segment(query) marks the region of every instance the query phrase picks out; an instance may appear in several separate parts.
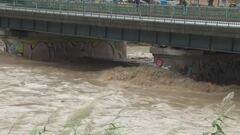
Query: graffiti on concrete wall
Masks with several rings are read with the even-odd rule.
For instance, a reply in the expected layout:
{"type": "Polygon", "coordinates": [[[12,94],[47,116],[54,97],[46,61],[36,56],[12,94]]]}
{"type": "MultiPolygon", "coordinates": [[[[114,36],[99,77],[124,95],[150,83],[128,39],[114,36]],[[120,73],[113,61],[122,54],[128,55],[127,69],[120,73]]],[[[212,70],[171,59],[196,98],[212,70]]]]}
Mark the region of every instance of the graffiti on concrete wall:
{"type": "Polygon", "coordinates": [[[0,40],[0,53],[2,53],[6,52],[6,45],[4,41],[2,40],[0,40]]]}
{"type": "Polygon", "coordinates": [[[110,41],[93,39],[72,39],[74,38],[68,39],[58,39],[54,38],[42,39],[33,39],[27,38],[29,39],[8,38],[4,38],[6,39],[0,39],[0,51],[3,52],[16,55],[20,55],[26,57],[30,59],[39,60],[49,60],[75,57],[73,58],[82,57],[102,58],[105,59],[119,59],[126,58],[126,48],[123,42],[110,41]]]}
{"type": "Polygon", "coordinates": [[[0,53],[16,54],[21,54],[23,50],[22,49],[23,47],[21,43],[20,43],[15,39],[8,39],[2,38],[4,39],[0,39],[0,53]]]}

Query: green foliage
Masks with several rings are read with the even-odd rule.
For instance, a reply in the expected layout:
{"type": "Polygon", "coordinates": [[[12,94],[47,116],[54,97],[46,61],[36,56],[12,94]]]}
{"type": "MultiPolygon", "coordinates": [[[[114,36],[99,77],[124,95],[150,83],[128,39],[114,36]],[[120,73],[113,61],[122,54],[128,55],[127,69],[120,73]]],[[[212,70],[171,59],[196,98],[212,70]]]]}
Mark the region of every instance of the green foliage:
{"type": "Polygon", "coordinates": [[[208,132],[203,133],[203,135],[226,135],[224,131],[224,127],[225,121],[226,119],[230,119],[233,120],[232,118],[228,116],[231,111],[232,111],[235,106],[233,101],[234,95],[234,93],[232,92],[228,94],[223,100],[220,107],[220,114],[217,119],[212,122],[212,130],[208,132]]]}
{"type": "Polygon", "coordinates": [[[43,135],[45,131],[44,129],[40,129],[36,127],[30,131],[29,135],[43,135]]]}
{"type": "Polygon", "coordinates": [[[77,135],[77,131],[78,129],[82,124],[82,120],[88,117],[91,113],[93,109],[93,105],[92,104],[84,108],[78,110],[72,115],[68,118],[64,126],[64,130],[68,129],[72,129],[71,130],[72,133],[73,131],[74,135],[77,135]]]}
{"type": "MultiPolygon", "coordinates": [[[[60,135],[99,135],[99,133],[93,133],[93,131],[92,122],[89,122],[83,131],[79,132],[79,127],[84,126],[83,124],[83,120],[90,116],[94,106],[95,105],[91,104],[87,106],[76,111],[71,115],[67,119],[66,124],[65,122],[64,128],[61,132],[60,135]]],[[[115,125],[117,124],[113,122],[120,116],[117,116],[110,124],[104,126],[104,127],[107,126],[107,127],[104,132],[103,135],[119,135],[118,129],[121,128],[115,125]]],[[[46,127],[49,122],[50,117],[44,126],[43,127],[43,128],[36,127],[30,131],[29,135],[44,135],[45,131],[46,131],[46,127]]],[[[54,112],[53,114],[55,114],[54,112]]]]}
{"type": "Polygon", "coordinates": [[[105,131],[104,135],[117,135],[120,134],[116,131],[119,129],[118,125],[117,127],[115,123],[110,123],[109,126],[105,131]]]}

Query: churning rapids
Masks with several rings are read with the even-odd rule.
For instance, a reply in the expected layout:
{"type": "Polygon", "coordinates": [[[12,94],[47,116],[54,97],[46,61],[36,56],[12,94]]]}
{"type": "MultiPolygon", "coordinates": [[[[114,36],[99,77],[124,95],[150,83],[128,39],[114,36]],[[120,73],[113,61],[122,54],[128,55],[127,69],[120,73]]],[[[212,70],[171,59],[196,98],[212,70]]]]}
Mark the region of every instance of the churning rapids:
{"type": "Polygon", "coordinates": [[[148,66],[130,67],[124,67],[114,64],[82,61],[77,64],[69,62],[48,63],[32,61],[10,56],[1,56],[0,57],[0,135],[28,135],[31,130],[44,128],[45,132],[44,135],[68,135],[70,129],[66,127],[67,123],[81,119],[77,129],[79,134],[86,129],[91,131],[94,135],[101,135],[104,131],[112,123],[116,124],[119,135],[202,135],[203,132],[210,130],[212,121],[218,117],[218,106],[221,102],[223,97],[227,95],[230,91],[235,91],[235,101],[236,107],[233,111],[232,116],[235,120],[226,120],[226,126],[224,129],[227,135],[240,135],[240,101],[239,86],[220,86],[204,82],[196,82],[183,76],[161,69],[156,69],[148,66]]]}

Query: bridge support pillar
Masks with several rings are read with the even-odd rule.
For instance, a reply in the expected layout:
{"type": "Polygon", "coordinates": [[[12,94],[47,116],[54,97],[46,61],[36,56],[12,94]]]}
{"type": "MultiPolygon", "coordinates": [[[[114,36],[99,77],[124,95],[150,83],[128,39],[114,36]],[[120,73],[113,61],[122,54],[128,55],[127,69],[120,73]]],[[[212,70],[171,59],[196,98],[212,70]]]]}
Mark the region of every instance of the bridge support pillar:
{"type": "Polygon", "coordinates": [[[159,48],[153,47],[149,52],[153,53],[156,64],[161,66],[165,68],[168,68],[173,70],[177,70],[186,75],[194,79],[204,81],[210,81],[216,83],[225,84],[232,83],[239,84],[240,81],[239,72],[240,59],[239,54],[233,54],[219,53],[194,50],[181,49],[171,48],[159,48]]]}
{"type": "Polygon", "coordinates": [[[151,47],[150,51],[153,55],[154,57],[154,61],[156,65],[157,66],[179,71],[179,72],[192,76],[193,72],[197,72],[196,70],[195,63],[200,60],[203,59],[204,52],[199,50],[189,50],[179,49],[167,47],[160,48],[156,47],[151,47]]]}

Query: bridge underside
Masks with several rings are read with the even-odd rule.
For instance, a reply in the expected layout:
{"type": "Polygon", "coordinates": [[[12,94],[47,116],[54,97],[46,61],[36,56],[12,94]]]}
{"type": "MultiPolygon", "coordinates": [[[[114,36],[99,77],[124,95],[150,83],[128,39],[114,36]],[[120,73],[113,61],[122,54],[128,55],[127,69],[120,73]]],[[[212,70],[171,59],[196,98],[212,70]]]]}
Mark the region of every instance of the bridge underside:
{"type": "Polygon", "coordinates": [[[71,36],[78,37],[85,37],[101,39],[107,39],[120,41],[124,41],[143,42],[153,44],[154,46],[167,45],[169,46],[190,49],[197,49],[210,51],[223,52],[236,53],[240,53],[240,39],[227,37],[211,36],[197,35],[180,33],[170,32],[163,32],[142,30],[134,29],[118,28],[95,26],[91,25],[68,23],[60,23],[49,21],[43,21],[23,19],[13,18],[0,17],[0,27],[5,29],[9,29],[35,32],[56,34],[61,35],[71,36]]]}

